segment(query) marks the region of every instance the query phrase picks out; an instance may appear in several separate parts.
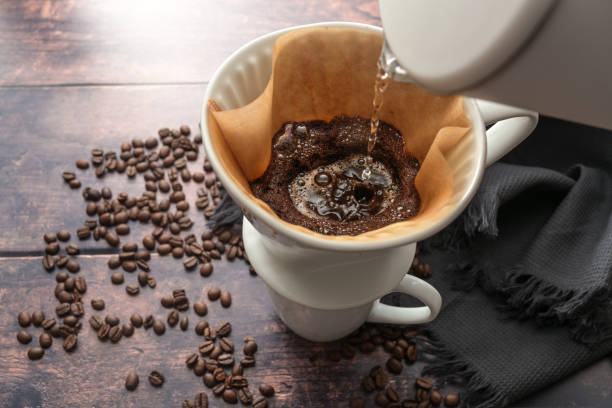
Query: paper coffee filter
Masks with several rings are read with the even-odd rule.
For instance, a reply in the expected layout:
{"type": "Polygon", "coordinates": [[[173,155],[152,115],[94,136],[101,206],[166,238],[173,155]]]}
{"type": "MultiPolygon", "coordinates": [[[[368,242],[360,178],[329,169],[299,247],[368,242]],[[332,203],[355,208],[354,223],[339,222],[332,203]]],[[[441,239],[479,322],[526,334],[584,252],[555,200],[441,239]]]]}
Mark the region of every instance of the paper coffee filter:
{"type": "MultiPolygon", "coordinates": [[[[330,120],[340,114],[367,118],[371,116],[377,61],[381,52],[382,36],[378,33],[351,28],[329,27],[317,27],[296,30],[280,36],[275,43],[272,74],[267,87],[257,99],[241,108],[222,111],[213,100],[209,101],[209,130],[211,141],[220,162],[236,185],[251,199],[266,211],[278,217],[270,207],[252,194],[249,183],[262,175],[270,162],[272,139],[277,130],[288,121],[330,120]]],[[[415,86],[391,81],[384,95],[383,107],[379,117],[397,128],[403,135],[406,147],[405,152],[414,155],[422,165],[414,182],[421,198],[421,208],[418,214],[409,220],[392,224],[355,236],[327,236],[278,219],[290,227],[323,239],[364,241],[392,238],[428,224],[442,206],[447,203],[453,192],[453,174],[445,156],[469,130],[470,122],[464,113],[461,97],[433,95],[415,86]]]]}

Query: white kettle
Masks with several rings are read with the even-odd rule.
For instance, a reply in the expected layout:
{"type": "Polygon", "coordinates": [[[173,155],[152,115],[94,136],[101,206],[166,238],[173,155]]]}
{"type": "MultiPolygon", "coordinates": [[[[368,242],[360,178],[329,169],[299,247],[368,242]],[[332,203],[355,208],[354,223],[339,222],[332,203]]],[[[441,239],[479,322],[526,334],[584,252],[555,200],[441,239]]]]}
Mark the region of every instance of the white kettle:
{"type": "Polygon", "coordinates": [[[435,93],[444,94],[457,93],[534,110],[551,116],[601,127],[612,129],[612,0],[379,0],[385,41],[381,62],[386,72],[396,81],[412,82],[435,93]]]}

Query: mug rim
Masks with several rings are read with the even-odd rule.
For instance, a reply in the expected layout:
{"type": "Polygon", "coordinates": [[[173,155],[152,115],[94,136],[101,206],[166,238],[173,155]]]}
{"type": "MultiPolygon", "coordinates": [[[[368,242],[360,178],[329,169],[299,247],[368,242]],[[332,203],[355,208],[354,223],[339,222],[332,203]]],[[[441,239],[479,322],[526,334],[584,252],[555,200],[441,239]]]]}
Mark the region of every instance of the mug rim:
{"type": "Polygon", "coordinates": [[[239,207],[247,209],[251,216],[259,221],[264,223],[267,227],[286,238],[301,245],[312,248],[336,251],[366,251],[382,249],[400,246],[423,240],[435,234],[447,226],[461,214],[476,193],[484,173],[486,153],[486,134],[480,111],[472,98],[462,96],[465,110],[471,124],[477,146],[482,153],[477,159],[474,177],[470,181],[461,199],[446,216],[432,223],[425,228],[421,228],[413,232],[388,238],[382,238],[369,241],[333,240],[306,233],[297,229],[291,228],[278,221],[278,216],[271,214],[253,202],[232,183],[224,168],[219,161],[211,143],[208,127],[208,100],[211,99],[218,83],[222,82],[226,70],[231,66],[233,62],[251,49],[263,43],[273,41],[282,34],[299,29],[314,27],[347,27],[382,33],[381,27],[361,23],[347,22],[322,22],[317,23],[290,27],[268,33],[248,42],[232,53],[217,69],[208,84],[205,93],[201,113],[201,129],[205,151],[214,170],[228,194],[235,200],[239,207]]]}

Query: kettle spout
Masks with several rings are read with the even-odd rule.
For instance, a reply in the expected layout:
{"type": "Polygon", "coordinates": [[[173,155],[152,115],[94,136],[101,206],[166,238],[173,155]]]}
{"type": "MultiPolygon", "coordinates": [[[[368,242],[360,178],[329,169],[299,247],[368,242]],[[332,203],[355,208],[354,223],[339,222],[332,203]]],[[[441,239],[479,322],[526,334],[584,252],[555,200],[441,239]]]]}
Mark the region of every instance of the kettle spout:
{"type": "Polygon", "coordinates": [[[398,61],[396,57],[390,48],[385,38],[384,40],[379,61],[379,65],[392,80],[398,82],[411,83],[415,83],[405,70],[400,66],[398,61]]]}

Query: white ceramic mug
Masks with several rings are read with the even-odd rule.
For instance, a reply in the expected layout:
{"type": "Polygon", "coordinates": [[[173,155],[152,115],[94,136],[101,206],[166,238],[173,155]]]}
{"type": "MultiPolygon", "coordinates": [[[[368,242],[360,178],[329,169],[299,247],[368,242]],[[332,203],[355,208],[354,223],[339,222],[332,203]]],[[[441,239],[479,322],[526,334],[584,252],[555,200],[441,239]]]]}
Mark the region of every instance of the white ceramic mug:
{"type": "Polygon", "coordinates": [[[349,334],[366,321],[396,324],[418,324],[433,320],[441,308],[441,298],[435,288],[418,278],[406,274],[413,260],[416,243],[434,234],[452,222],[465,208],[476,191],[486,166],[497,160],[528,136],[537,123],[537,113],[483,101],[464,98],[464,109],[472,128],[446,157],[453,171],[454,190],[450,200],[424,228],[416,228],[403,235],[367,242],[361,242],[323,239],[286,226],[253,202],[234,185],[220,162],[212,145],[208,129],[207,102],[212,97],[222,109],[233,109],[248,104],[263,91],[271,75],[273,48],[276,38],[286,32],[304,27],[321,26],[348,27],[381,32],[379,27],[355,23],[332,22],[290,28],[265,35],[245,45],[229,57],[219,68],[209,83],[204,100],[201,120],[204,145],[209,159],[218,177],[227,191],[244,213],[243,236],[245,248],[251,263],[267,286],[276,311],[285,324],[302,337],[315,341],[331,341],[349,334]],[[393,291],[402,292],[419,299],[425,306],[408,308],[390,306],[379,303],[379,298],[393,291]],[[485,125],[495,124],[487,131],[485,125]]]}

